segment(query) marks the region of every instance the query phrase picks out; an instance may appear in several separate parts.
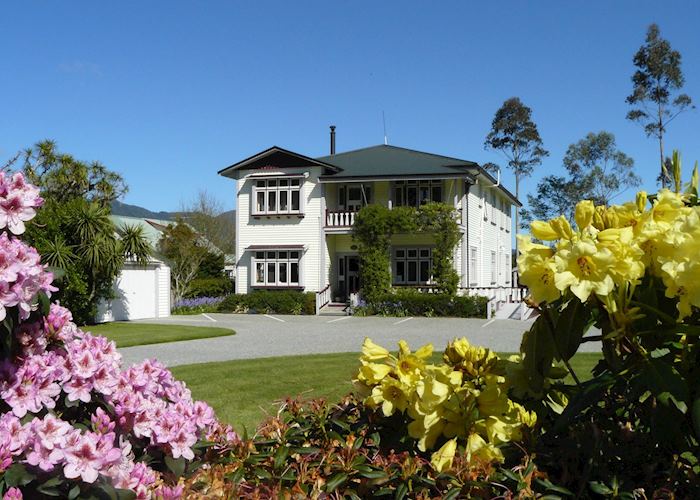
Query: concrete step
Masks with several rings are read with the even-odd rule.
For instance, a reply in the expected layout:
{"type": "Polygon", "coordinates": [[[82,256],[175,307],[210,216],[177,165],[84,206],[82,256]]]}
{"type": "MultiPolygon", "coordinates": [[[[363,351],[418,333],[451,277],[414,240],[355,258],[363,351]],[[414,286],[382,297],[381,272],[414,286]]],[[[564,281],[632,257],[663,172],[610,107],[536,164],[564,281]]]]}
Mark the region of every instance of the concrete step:
{"type": "Polygon", "coordinates": [[[345,304],[341,304],[331,303],[321,308],[319,312],[319,316],[344,316],[348,315],[348,306],[345,304]]]}

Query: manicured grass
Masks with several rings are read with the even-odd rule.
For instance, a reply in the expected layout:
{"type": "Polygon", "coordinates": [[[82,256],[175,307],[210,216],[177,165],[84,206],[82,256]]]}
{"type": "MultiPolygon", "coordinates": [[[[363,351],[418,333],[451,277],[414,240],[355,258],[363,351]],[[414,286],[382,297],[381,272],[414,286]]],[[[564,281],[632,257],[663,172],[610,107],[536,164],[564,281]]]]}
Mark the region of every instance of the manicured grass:
{"type": "MultiPolygon", "coordinates": [[[[197,364],[173,367],[172,371],[177,378],[186,382],[195,399],[205,400],[215,409],[220,419],[233,425],[240,432],[246,427],[250,434],[265,416],[274,414],[280,406],[274,402],[300,394],[306,398],[325,397],[332,401],[352,391],[352,379],[357,372],[359,353],[339,353],[332,354],[282,357],[197,364]]],[[[597,354],[582,353],[575,356],[572,361],[573,369],[582,380],[590,378],[590,370],[601,357],[597,354]]],[[[438,361],[441,355],[434,355],[434,361],[438,361]]]]}
{"type": "Polygon", "coordinates": [[[85,331],[104,336],[116,342],[117,347],[124,347],[198,339],[231,335],[235,334],[234,330],[223,328],[187,326],[121,322],[114,322],[97,325],[80,327],[85,331]]]}

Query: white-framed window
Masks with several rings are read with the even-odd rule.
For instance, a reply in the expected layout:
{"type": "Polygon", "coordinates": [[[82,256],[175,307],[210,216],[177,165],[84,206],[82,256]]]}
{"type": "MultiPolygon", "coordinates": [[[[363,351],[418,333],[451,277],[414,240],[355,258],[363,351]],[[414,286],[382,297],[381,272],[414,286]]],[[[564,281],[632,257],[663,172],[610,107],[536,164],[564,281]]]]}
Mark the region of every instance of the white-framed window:
{"type": "Polygon", "coordinates": [[[393,201],[395,206],[408,206],[417,207],[432,202],[443,202],[443,189],[442,180],[408,181],[395,181],[393,187],[393,201]]]}
{"type": "Polygon", "coordinates": [[[266,178],[268,179],[254,179],[253,194],[252,215],[302,214],[302,200],[301,191],[302,179],[298,178],[266,178]]]}
{"type": "Polygon", "coordinates": [[[479,185],[478,194],[477,193],[478,201],[478,208],[482,208],[484,204],[484,190],[483,186],[479,185]]]}
{"type": "Polygon", "coordinates": [[[503,272],[505,275],[505,282],[506,284],[510,284],[511,278],[511,267],[509,264],[509,260],[508,255],[505,251],[503,254],[503,272]]]}
{"type": "Polygon", "coordinates": [[[300,283],[300,276],[301,272],[300,263],[300,250],[266,250],[264,251],[256,251],[253,255],[252,270],[253,274],[252,281],[253,286],[276,287],[298,287],[300,283]]]}
{"type": "Polygon", "coordinates": [[[363,207],[371,203],[372,203],[372,188],[370,185],[358,184],[342,184],[338,186],[338,206],[340,210],[358,211],[363,207]]]}
{"type": "Polygon", "coordinates": [[[478,267],[477,269],[478,261],[478,252],[477,247],[471,245],[469,256],[469,281],[471,286],[477,285],[478,281],[478,267]]]}
{"type": "Polygon", "coordinates": [[[432,282],[432,252],[431,248],[424,247],[414,248],[406,248],[402,247],[393,249],[392,257],[393,281],[396,285],[407,284],[428,284],[432,282]]]}
{"type": "Polygon", "coordinates": [[[491,201],[490,206],[491,212],[490,219],[493,224],[496,224],[496,194],[494,190],[492,190],[491,193],[491,201]]]}
{"type": "Polygon", "coordinates": [[[491,251],[491,283],[492,285],[496,284],[497,276],[497,262],[496,251],[491,251]]]}

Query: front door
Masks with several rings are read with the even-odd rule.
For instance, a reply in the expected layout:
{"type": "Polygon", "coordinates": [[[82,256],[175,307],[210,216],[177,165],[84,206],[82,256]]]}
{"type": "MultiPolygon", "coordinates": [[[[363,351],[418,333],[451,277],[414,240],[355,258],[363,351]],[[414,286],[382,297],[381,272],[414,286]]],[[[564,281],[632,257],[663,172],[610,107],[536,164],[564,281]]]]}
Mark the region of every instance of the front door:
{"type": "Polygon", "coordinates": [[[348,256],[338,256],[338,270],[337,274],[338,286],[338,290],[341,295],[341,301],[349,301],[350,294],[359,292],[360,287],[359,256],[355,255],[348,256]]]}

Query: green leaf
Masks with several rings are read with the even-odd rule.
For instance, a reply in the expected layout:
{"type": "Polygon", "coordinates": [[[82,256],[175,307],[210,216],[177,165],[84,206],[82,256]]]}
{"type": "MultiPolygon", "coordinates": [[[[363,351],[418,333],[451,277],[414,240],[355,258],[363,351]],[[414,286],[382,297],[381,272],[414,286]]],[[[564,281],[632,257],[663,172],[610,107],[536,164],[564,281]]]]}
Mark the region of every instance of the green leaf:
{"type": "Polygon", "coordinates": [[[24,465],[20,464],[13,464],[10,468],[5,471],[4,478],[5,483],[8,488],[19,486],[24,486],[30,483],[36,477],[28,471],[24,465]]]}
{"type": "Polygon", "coordinates": [[[538,393],[542,391],[544,384],[544,380],[548,375],[551,368],[554,357],[554,346],[551,340],[551,334],[546,323],[544,316],[540,316],[534,323],[528,332],[523,335],[521,346],[521,353],[523,353],[523,367],[530,387],[533,392],[538,393]]]}
{"type": "Polygon", "coordinates": [[[184,473],[186,464],[186,460],[181,457],[176,459],[166,454],[165,458],[165,462],[169,470],[177,477],[181,477],[184,473]]]}
{"type": "Polygon", "coordinates": [[[73,500],[79,496],[81,491],[80,490],[80,485],[76,485],[69,491],[68,496],[68,500],[73,500]]]}
{"type": "Polygon", "coordinates": [[[673,366],[661,359],[652,359],[646,361],[640,371],[636,381],[641,383],[643,387],[649,390],[656,396],[657,400],[666,406],[673,404],[680,412],[685,414],[688,410],[689,392],[688,387],[683,378],[673,366]]]}
{"type": "Polygon", "coordinates": [[[604,484],[596,481],[589,482],[590,489],[595,493],[602,495],[609,495],[613,494],[613,490],[604,484]]]}
{"type": "Polygon", "coordinates": [[[555,485],[549,479],[545,479],[535,478],[535,482],[543,487],[548,491],[559,493],[563,495],[570,496],[574,496],[574,494],[569,490],[563,487],[555,485]]]}
{"type": "Polygon", "coordinates": [[[360,475],[368,479],[382,479],[387,478],[388,480],[388,476],[386,472],[382,470],[371,470],[364,472],[360,472],[360,475]]]}
{"type": "Polygon", "coordinates": [[[401,500],[406,496],[408,492],[408,488],[406,484],[407,483],[400,483],[396,490],[395,499],[397,500],[401,500]]]}
{"type": "Polygon", "coordinates": [[[277,450],[275,454],[274,463],[274,467],[276,470],[282,468],[285,464],[285,462],[288,456],[288,448],[282,444],[277,450]]]}
{"type": "Polygon", "coordinates": [[[597,403],[601,398],[607,389],[615,383],[615,376],[609,373],[605,373],[581,384],[578,392],[572,397],[561,415],[555,422],[553,432],[559,432],[566,428],[574,417],[587,408],[597,403]]]}
{"type": "Polygon", "coordinates": [[[568,361],[577,351],[581,343],[582,338],[592,325],[593,321],[590,308],[576,299],[568,302],[566,306],[560,313],[555,325],[554,340],[557,346],[556,359],[561,360],[568,361]]]}
{"type": "Polygon", "coordinates": [[[348,474],[344,473],[337,473],[329,479],[327,483],[325,489],[329,493],[334,491],[348,479],[348,474]]]}
{"type": "Polygon", "coordinates": [[[693,401],[692,408],[692,421],[694,430],[696,435],[696,440],[700,435],[700,397],[698,397],[693,401]]]}
{"type": "Polygon", "coordinates": [[[450,489],[449,489],[447,493],[443,496],[443,500],[451,500],[456,498],[460,495],[461,491],[461,487],[454,487],[450,489]]]}

